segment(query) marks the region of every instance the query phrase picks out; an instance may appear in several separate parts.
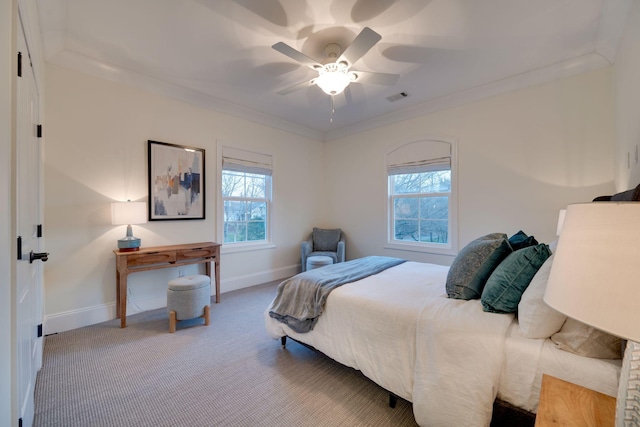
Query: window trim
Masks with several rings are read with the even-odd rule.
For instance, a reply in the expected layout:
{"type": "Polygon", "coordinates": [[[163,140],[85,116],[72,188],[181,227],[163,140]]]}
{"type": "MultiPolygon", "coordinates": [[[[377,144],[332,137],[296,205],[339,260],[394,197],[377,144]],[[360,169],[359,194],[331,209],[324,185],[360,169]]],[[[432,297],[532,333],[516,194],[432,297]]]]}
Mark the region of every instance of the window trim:
{"type": "MultiPolygon", "coordinates": [[[[274,155],[269,153],[247,148],[219,144],[217,151],[217,163],[218,169],[216,174],[218,183],[217,188],[217,233],[219,241],[222,242],[221,253],[233,253],[253,251],[267,249],[271,249],[276,247],[272,240],[274,192],[273,188],[274,176],[274,155]],[[271,174],[267,175],[269,184],[266,197],[267,207],[266,240],[260,241],[228,242],[224,243],[224,199],[222,193],[223,150],[226,148],[235,151],[244,151],[262,156],[269,156],[271,159],[271,174]]],[[[248,172],[251,173],[260,173],[258,172],[248,172]]]]}
{"type": "Polygon", "coordinates": [[[458,142],[455,138],[435,136],[428,136],[415,140],[403,142],[391,148],[385,155],[383,160],[384,174],[386,181],[386,190],[385,205],[387,229],[386,243],[383,248],[388,249],[444,255],[456,255],[458,250],[458,174],[458,142]],[[388,158],[390,154],[403,147],[416,143],[429,141],[448,143],[451,147],[451,187],[449,193],[449,207],[450,237],[448,245],[420,242],[400,241],[393,239],[393,200],[395,195],[391,195],[391,188],[390,175],[388,171],[388,158]]]}

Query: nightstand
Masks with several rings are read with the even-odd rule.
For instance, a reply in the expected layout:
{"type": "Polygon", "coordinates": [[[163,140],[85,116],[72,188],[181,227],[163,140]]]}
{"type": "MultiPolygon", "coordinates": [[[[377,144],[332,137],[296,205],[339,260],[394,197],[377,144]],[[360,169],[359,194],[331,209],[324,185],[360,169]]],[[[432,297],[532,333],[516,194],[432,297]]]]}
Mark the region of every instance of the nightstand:
{"type": "Polygon", "coordinates": [[[545,374],[543,377],[539,403],[535,426],[540,427],[554,426],[601,427],[614,426],[615,418],[616,400],[615,398],[545,374]]]}

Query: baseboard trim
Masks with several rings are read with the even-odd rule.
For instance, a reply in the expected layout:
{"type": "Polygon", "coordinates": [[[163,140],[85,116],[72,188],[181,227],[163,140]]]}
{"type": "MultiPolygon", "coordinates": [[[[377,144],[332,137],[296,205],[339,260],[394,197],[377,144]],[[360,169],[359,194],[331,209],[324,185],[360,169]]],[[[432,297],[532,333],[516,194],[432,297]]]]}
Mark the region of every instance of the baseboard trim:
{"type": "MultiPolygon", "coordinates": [[[[111,320],[116,318],[116,302],[109,303],[76,309],[44,316],[44,334],[49,335],[111,320]]],[[[228,292],[245,288],[276,280],[283,279],[297,274],[300,270],[300,265],[298,264],[257,273],[229,278],[221,279],[221,294],[228,292]]],[[[144,297],[130,298],[127,305],[127,314],[129,315],[160,308],[166,307],[166,295],[161,294],[144,297]]],[[[212,286],[212,296],[216,291],[212,286]]],[[[225,301],[221,296],[221,302],[225,301]]]]}
{"type": "Polygon", "coordinates": [[[290,277],[300,272],[300,264],[289,266],[258,273],[240,276],[232,278],[222,279],[221,282],[221,292],[223,293],[261,284],[272,281],[290,277]]]}
{"type": "Polygon", "coordinates": [[[103,322],[110,320],[115,318],[115,302],[109,303],[62,312],[44,316],[44,336],[74,329],[81,327],[103,322]]]}

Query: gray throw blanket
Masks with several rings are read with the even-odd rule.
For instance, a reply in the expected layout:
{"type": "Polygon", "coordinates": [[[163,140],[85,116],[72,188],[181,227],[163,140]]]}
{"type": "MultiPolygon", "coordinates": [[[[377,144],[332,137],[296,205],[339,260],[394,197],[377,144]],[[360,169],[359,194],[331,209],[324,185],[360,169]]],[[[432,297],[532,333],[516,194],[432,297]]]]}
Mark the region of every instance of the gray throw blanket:
{"type": "Polygon", "coordinates": [[[402,259],[378,256],[369,256],[363,258],[331,265],[301,273],[280,283],[277,289],[277,294],[269,309],[269,316],[288,325],[291,329],[299,333],[303,333],[311,331],[323,311],[324,305],[329,294],[332,290],[344,284],[356,281],[369,276],[373,275],[407,261],[402,259]]]}

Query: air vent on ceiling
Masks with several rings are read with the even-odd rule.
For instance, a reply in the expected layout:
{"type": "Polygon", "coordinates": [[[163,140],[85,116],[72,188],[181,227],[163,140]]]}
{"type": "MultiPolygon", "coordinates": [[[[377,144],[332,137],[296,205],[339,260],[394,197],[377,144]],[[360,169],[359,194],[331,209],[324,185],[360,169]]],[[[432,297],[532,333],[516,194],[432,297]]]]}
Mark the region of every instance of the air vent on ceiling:
{"type": "Polygon", "coordinates": [[[400,93],[393,95],[390,96],[386,98],[389,102],[394,102],[401,99],[408,97],[408,94],[405,92],[400,92],[400,93]]]}

